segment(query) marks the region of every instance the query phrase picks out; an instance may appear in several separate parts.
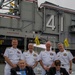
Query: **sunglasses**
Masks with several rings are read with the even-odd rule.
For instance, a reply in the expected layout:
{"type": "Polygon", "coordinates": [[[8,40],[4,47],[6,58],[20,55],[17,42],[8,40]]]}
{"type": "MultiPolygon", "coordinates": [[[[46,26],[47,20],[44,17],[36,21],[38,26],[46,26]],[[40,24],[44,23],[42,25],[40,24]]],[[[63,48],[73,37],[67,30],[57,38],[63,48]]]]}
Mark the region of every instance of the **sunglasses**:
{"type": "Polygon", "coordinates": [[[62,66],[59,64],[54,64],[57,66],[62,66]]]}

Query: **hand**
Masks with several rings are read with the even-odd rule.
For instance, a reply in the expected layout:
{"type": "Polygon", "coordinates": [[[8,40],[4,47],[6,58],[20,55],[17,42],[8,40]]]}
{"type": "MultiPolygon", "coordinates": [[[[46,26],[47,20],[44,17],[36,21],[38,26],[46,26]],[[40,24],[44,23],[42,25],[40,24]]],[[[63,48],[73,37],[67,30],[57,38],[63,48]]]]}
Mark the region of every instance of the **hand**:
{"type": "Polygon", "coordinates": [[[51,67],[55,67],[54,63],[52,63],[51,67]]]}
{"type": "Polygon", "coordinates": [[[70,75],[72,72],[72,70],[69,70],[70,75]]]}
{"type": "Polygon", "coordinates": [[[32,68],[34,69],[35,67],[33,64],[32,68]]]}
{"type": "Polygon", "coordinates": [[[17,67],[16,63],[15,65],[14,63],[12,67],[14,68],[17,67]]]}
{"type": "Polygon", "coordinates": [[[49,71],[49,68],[51,67],[44,66],[44,70],[49,71]]]}

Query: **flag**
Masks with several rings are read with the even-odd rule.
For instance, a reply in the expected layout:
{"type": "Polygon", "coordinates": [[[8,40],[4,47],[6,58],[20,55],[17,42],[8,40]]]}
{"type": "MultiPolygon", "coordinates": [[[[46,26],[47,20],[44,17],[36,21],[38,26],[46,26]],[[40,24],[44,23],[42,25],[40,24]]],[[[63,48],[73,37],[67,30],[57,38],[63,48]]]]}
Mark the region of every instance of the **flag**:
{"type": "Polygon", "coordinates": [[[34,42],[35,40],[36,45],[39,45],[40,43],[38,36],[36,36],[34,42]]]}
{"type": "Polygon", "coordinates": [[[10,6],[9,12],[13,13],[14,11],[13,6],[10,6]]]}
{"type": "Polygon", "coordinates": [[[69,47],[69,43],[67,38],[65,38],[64,43],[65,47],[69,47]]]}
{"type": "Polygon", "coordinates": [[[14,6],[16,5],[12,2],[10,2],[11,7],[12,6],[14,6]]]}
{"type": "Polygon", "coordinates": [[[10,2],[10,7],[9,12],[13,13],[14,12],[14,8],[12,8],[16,5],[12,2],[10,2]]]}

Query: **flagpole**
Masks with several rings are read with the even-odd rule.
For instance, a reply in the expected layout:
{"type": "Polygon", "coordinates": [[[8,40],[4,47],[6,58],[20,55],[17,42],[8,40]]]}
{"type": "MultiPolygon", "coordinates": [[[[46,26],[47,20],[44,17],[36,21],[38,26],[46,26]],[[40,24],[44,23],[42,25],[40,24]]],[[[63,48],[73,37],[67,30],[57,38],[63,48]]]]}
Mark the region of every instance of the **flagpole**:
{"type": "Polygon", "coordinates": [[[24,40],[24,46],[25,44],[24,49],[25,50],[26,50],[27,38],[26,34],[24,40]]]}
{"type": "Polygon", "coordinates": [[[53,40],[51,40],[53,44],[53,49],[55,52],[55,37],[51,37],[49,38],[53,40]]]}
{"type": "Polygon", "coordinates": [[[54,52],[55,50],[55,37],[53,37],[54,41],[53,39],[54,47],[54,52]]]}

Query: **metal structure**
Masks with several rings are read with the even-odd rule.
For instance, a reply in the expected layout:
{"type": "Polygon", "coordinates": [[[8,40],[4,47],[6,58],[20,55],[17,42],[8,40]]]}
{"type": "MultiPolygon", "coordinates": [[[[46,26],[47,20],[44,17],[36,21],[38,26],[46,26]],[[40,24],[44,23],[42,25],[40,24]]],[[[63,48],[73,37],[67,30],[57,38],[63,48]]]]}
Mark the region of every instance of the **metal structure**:
{"type": "Polygon", "coordinates": [[[33,0],[34,1],[24,0],[6,0],[7,4],[5,5],[4,4],[5,1],[4,0],[0,0],[2,1],[0,5],[0,7],[4,10],[2,7],[8,5],[9,4],[10,4],[8,10],[10,10],[9,12],[5,13],[0,13],[0,38],[3,39],[4,39],[4,37],[10,37],[10,36],[17,37],[22,37],[24,40],[24,46],[23,50],[24,50],[28,49],[26,48],[29,40],[29,42],[34,42],[34,39],[37,35],[41,41],[41,43],[45,43],[48,40],[52,41],[53,45],[53,49],[56,50],[57,50],[57,44],[58,42],[62,42],[63,43],[65,38],[68,38],[70,46],[67,49],[71,50],[72,54],[74,52],[75,46],[75,40],[74,42],[75,34],[74,36],[75,30],[75,10],[70,9],[61,7],[59,6],[48,2],[42,3],[40,7],[38,7],[38,5],[37,1],[33,0]],[[5,36],[3,37],[1,36],[5,36]]]}

